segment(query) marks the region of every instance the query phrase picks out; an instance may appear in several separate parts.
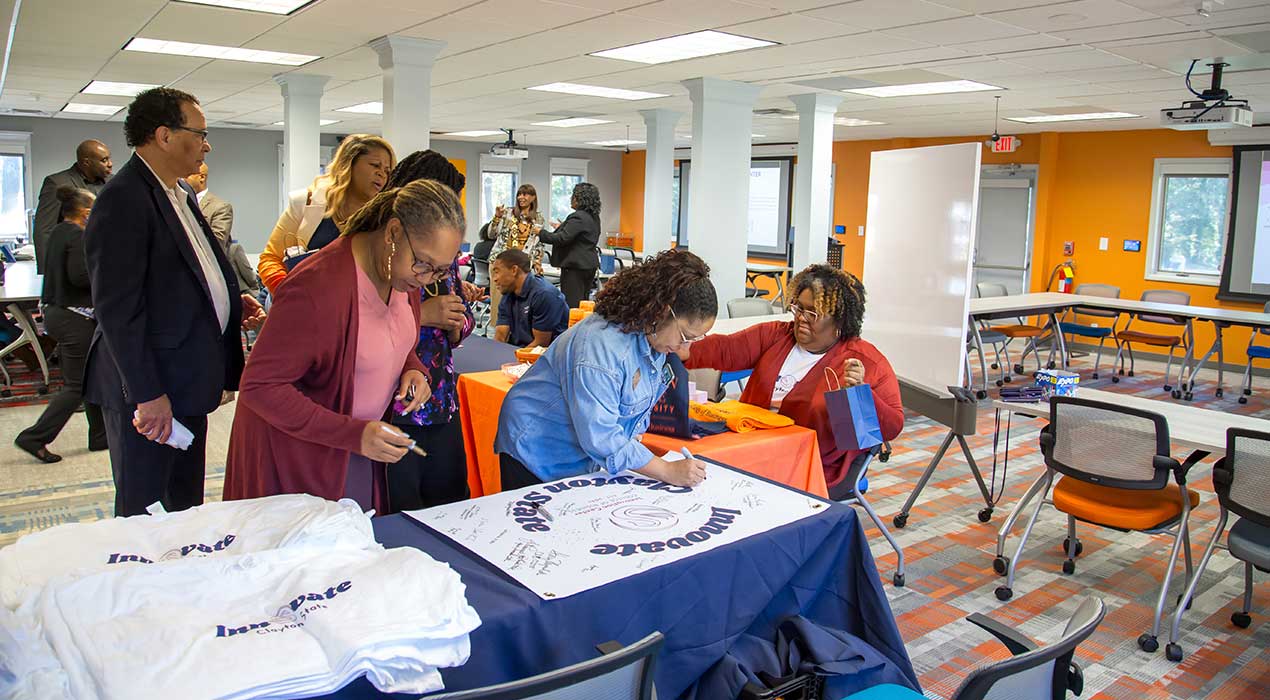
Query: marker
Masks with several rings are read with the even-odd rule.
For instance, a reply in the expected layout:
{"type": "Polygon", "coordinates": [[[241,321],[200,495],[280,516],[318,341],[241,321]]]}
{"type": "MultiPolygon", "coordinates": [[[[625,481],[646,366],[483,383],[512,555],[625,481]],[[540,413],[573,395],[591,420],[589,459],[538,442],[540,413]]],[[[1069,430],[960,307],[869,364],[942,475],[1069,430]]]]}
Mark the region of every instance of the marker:
{"type": "MultiPolygon", "coordinates": [[[[686,459],[690,460],[694,460],[695,458],[686,447],[681,447],[681,453],[686,459]]],[[[706,478],[703,474],[703,480],[706,478]]]]}
{"type": "Polygon", "coordinates": [[[554,521],[554,518],[550,515],[546,509],[541,503],[533,502],[532,505],[547,521],[554,521]]]}
{"type": "MultiPolygon", "coordinates": [[[[407,447],[408,450],[421,457],[428,457],[428,453],[417,445],[415,441],[412,441],[407,447]]],[[[409,436],[388,426],[382,426],[384,431],[398,437],[407,437],[409,436]]]]}

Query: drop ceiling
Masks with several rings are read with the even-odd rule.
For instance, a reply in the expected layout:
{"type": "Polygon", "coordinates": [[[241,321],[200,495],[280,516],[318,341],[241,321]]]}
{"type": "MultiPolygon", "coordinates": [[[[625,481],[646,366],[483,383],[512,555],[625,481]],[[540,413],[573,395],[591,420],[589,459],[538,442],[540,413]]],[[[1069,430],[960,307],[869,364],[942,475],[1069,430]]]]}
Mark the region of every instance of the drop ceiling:
{"type": "MultiPolygon", "coordinates": [[[[884,122],[875,126],[835,126],[835,140],[981,134],[992,130],[994,95],[1001,95],[1001,117],[1078,112],[1132,112],[1144,118],[1042,125],[1003,123],[1009,133],[1157,128],[1159,108],[1176,105],[1188,96],[1182,78],[1192,58],[1230,61],[1225,86],[1260,110],[1258,123],[1270,120],[1270,0],[1210,0],[1211,11],[1201,16],[1199,0],[861,0],[837,3],[809,0],[316,0],[287,17],[166,0],[29,0],[21,5],[0,100],[0,113],[57,115],[68,102],[125,105],[129,98],[80,95],[91,80],[171,85],[199,96],[213,126],[273,129],[284,113],[275,74],[298,71],[331,76],[321,104],[327,132],[379,131],[381,116],[336,112],[339,108],[382,99],[380,68],[368,41],[389,33],[446,41],[433,72],[433,132],[514,128],[521,143],[578,146],[594,141],[645,138],[639,110],[665,108],[685,113],[677,131],[690,132],[691,104],[680,81],[705,75],[763,85],[755,110],[793,108],[788,96],[841,84],[974,80],[1002,87],[999,91],[889,98],[844,94],[838,117],[884,122]],[[593,52],[709,28],[770,41],[778,45],[718,56],[653,65],[589,56],[593,52]],[[135,36],[323,56],[299,68],[122,51],[135,36]],[[664,98],[628,101],[527,91],[528,87],[559,81],[664,93],[664,98]],[[596,117],[612,123],[564,129],[531,124],[571,115],[596,117]]],[[[766,143],[796,141],[797,120],[756,115],[753,129],[766,143]]],[[[1192,78],[1198,87],[1207,86],[1209,69],[1201,64],[1192,78]]],[[[0,0],[0,13],[9,20],[15,0],[0,0]]],[[[61,115],[120,122],[122,111],[112,116],[61,115]]]]}

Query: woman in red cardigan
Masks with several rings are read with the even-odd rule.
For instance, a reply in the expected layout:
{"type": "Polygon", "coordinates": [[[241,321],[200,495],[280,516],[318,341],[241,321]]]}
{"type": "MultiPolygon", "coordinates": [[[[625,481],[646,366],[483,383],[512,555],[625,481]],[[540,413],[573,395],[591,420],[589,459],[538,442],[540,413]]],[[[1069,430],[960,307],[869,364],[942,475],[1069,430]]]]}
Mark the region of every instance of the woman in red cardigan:
{"type": "Polygon", "coordinates": [[[333,500],[348,496],[383,513],[387,503],[383,464],[399,461],[414,442],[383,420],[391,402],[398,413],[415,411],[431,396],[423,366],[414,351],[420,329],[420,288],[445,276],[458,252],[465,224],[462,207],[454,191],[435,181],[421,180],[381,192],[346,224],[345,233],[292,272],[280,286],[268,320],[254,346],[243,375],[230,442],[224,490],[225,500],[289,493],[306,493],[333,500]]]}
{"type": "Polygon", "coordinates": [[[795,317],[792,322],[774,321],[755,325],[731,335],[710,335],[679,353],[688,368],[711,368],[723,371],[753,370],[740,399],[747,404],[768,407],[817,433],[827,484],[831,487],[841,481],[860,450],[838,450],[826,410],[824,392],[843,386],[870,383],[884,439],[893,440],[902,430],[904,418],[897,378],[887,359],[871,344],[860,337],[865,305],[865,289],[857,277],[827,265],[811,265],[793,278],[791,286],[795,301],[789,306],[795,317]],[[831,385],[826,372],[837,375],[831,385]]]}

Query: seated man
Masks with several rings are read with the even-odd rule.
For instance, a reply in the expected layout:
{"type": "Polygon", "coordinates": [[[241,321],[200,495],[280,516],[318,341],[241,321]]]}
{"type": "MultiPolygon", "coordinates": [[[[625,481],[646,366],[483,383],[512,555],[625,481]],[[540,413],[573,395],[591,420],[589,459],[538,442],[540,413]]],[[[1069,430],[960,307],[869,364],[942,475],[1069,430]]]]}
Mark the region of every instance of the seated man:
{"type": "Polygon", "coordinates": [[[539,276],[532,274],[529,255],[518,249],[508,249],[499,254],[491,264],[490,271],[492,282],[501,291],[495,335],[495,340],[527,348],[547,346],[568,327],[569,309],[561,291],[539,276]]]}

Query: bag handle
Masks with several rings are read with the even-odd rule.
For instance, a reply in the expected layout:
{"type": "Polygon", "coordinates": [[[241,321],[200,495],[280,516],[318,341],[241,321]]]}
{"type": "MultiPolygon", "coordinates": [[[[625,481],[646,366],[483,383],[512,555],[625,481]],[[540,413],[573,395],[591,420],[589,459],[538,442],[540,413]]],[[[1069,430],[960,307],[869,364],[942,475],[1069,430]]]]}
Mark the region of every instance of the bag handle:
{"type": "Polygon", "coordinates": [[[832,371],[829,367],[822,368],[826,378],[826,384],[830,387],[830,391],[837,391],[843,388],[842,384],[836,373],[832,371]],[[839,384],[836,389],[831,386],[835,383],[839,384]],[[830,378],[834,380],[833,382],[829,382],[830,378]]]}

